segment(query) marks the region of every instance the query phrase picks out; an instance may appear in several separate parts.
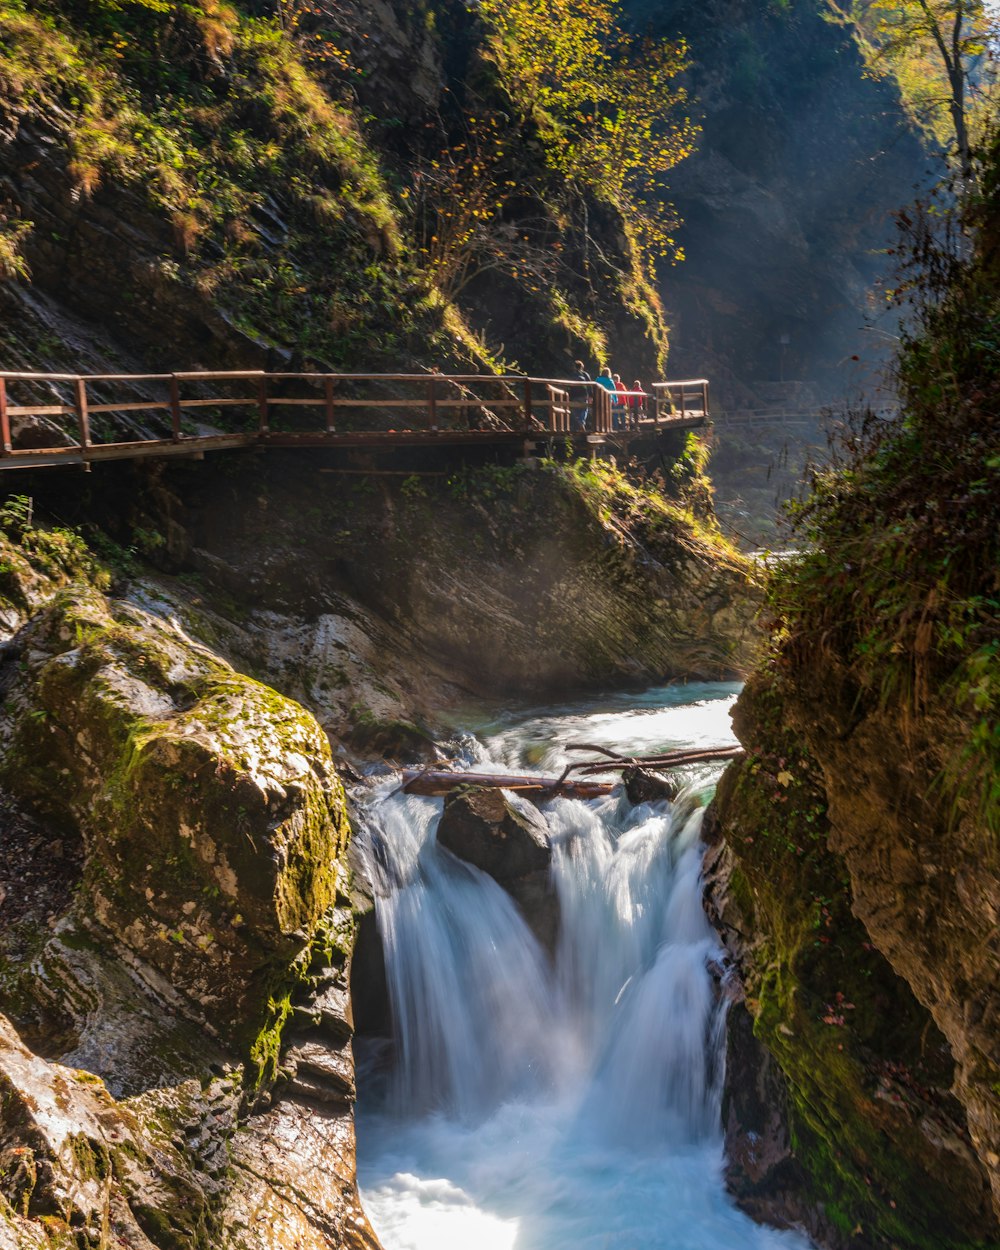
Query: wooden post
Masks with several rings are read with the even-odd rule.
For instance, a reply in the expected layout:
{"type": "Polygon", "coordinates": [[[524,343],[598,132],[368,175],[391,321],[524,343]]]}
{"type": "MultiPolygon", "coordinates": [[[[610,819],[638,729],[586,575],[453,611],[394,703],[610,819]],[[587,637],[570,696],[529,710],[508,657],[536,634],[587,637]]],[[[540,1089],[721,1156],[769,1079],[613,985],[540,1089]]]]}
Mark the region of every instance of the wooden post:
{"type": "Polygon", "coordinates": [[[0,377],[0,456],[11,452],[12,445],[6,388],[6,380],[0,377]]]}
{"type": "Polygon", "coordinates": [[[531,428],[533,414],[532,407],[532,385],[530,380],[526,379],[524,383],[524,397],[523,404],[525,428],[531,428]]]}
{"type": "Polygon", "coordinates": [[[181,441],[181,411],[179,383],[175,374],[171,374],[169,385],[169,400],[172,430],[172,440],[176,443],[181,441]]]}
{"type": "Polygon", "coordinates": [[[77,377],[74,381],[74,399],[78,425],[81,449],[86,451],[91,445],[88,403],[85,378],[77,377]]]}
{"type": "Polygon", "coordinates": [[[433,378],[427,383],[427,401],[429,416],[430,428],[435,431],[438,428],[437,423],[437,406],[435,382],[433,378]]]}
{"type": "Polygon", "coordinates": [[[702,382],[703,406],[703,411],[706,422],[709,418],[709,386],[708,379],[702,382]]]}
{"type": "Polygon", "coordinates": [[[324,399],[326,431],[329,435],[335,433],[335,417],[334,380],[331,376],[324,377],[324,399]]]}
{"type": "Polygon", "coordinates": [[[600,433],[606,433],[611,431],[611,397],[607,388],[599,383],[595,384],[596,392],[596,430],[600,433]]]}
{"type": "Polygon", "coordinates": [[[267,378],[265,374],[257,379],[257,403],[259,415],[259,432],[262,436],[269,434],[268,417],[267,378]]]}

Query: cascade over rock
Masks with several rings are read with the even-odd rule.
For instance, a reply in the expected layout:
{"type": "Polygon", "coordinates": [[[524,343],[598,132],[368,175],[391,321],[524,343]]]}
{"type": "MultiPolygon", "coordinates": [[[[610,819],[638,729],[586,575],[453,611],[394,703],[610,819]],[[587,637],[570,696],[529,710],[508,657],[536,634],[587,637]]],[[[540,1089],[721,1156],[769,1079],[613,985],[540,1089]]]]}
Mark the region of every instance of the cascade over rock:
{"type": "Polygon", "coordinates": [[[508,792],[486,787],[473,787],[447,795],[437,834],[438,843],[501,882],[533,871],[546,870],[551,857],[546,824],[531,805],[508,792]]]}
{"type": "Polygon", "coordinates": [[[530,927],[545,948],[552,950],[558,926],[558,903],[548,875],[552,854],[546,822],[531,804],[510,792],[484,787],[470,787],[448,794],[437,830],[437,843],[495,879],[517,902],[530,927]]]}

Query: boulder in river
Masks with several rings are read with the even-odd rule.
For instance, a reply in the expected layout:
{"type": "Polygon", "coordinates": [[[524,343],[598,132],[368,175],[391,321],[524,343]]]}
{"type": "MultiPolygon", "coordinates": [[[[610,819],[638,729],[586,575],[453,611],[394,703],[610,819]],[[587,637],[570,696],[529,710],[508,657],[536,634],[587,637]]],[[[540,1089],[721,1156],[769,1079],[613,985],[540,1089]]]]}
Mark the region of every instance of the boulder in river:
{"type": "Polygon", "coordinates": [[[512,793],[494,787],[470,787],[454,791],[447,796],[437,833],[439,844],[461,859],[487,873],[515,899],[532,931],[545,949],[553,950],[558,927],[558,905],[549,877],[549,866],[552,854],[545,820],[532,805],[512,793]]]}
{"type": "Polygon", "coordinates": [[[543,819],[531,805],[498,788],[468,787],[448,795],[438,830],[438,842],[460,858],[474,865],[501,882],[533,871],[547,870],[551,855],[547,827],[543,819]]]}
{"type": "Polygon", "coordinates": [[[629,801],[636,805],[643,803],[676,799],[679,789],[675,782],[661,773],[637,766],[623,771],[622,778],[629,801]]]}

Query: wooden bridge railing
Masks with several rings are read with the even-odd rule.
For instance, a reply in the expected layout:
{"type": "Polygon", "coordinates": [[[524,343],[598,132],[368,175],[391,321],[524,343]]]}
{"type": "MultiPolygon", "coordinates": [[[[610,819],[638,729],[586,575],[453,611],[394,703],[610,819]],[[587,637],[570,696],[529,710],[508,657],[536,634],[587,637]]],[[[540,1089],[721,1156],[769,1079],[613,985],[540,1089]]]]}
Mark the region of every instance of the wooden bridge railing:
{"type": "Polygon", "coordinates": [[[656,424],[701,417],[707,421],[709,417],[709,382],[705,379],[653,382],[652,387],[656,424]]]}
{"type": "Polygon", "coordinates": [[[685,405],[692,388],[703,388],[698,424],[707,419],[707,382],[654,383],[652,395],[629,391],[626,403],[616,403],[602,385],[577,381],[504,375],[269,373],[261,371],[193,371],[162,374],[88,375],[0,372],[0,468],[198,452],[257,444],[277,446],[389,446],[420,442],[499,442],[548,434],[601,435],[687,421],[696,414],[685,405]],[[41,417],[26,446],[15,446],[13,421],[41,417]],[[197,424],[196,417],[219,417],[228,410],[227,429],[197,424]],[[671,400],[676,392],[681,396],[680,411],[671,400]]]}

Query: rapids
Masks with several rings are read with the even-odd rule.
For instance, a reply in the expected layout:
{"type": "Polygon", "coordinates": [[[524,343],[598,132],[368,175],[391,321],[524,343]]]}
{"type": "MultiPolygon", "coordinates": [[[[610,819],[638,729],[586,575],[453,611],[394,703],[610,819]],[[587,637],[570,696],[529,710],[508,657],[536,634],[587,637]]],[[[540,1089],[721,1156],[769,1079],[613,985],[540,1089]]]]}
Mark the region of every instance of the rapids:
{"type": "MultiPolygon", "coordinates": [[[[510,898],[494,881],[435,845],[442,800],[397,795],[387,782],[368,805],[361,843],[373,881],[395,1031],[393,1061],[388,1071],[359,1052],[358,1169],[365,1208],[387,1250],[807,1250],[804,1238],[759,1227],[735,1209],[723,1190],[719,1105],[723,1059],[723,1019],[708,966],[721,953],[701,907],[699,835],[703,806],[719,770],[691,769],[677,803],[633,806],[616,796],[594,801],[554,800],[545,810],[553,847],[552,875],[560,905],[561,925],[554,966],[538,946],[510,898]]],[[[668,688],[480,724],[466,740],[467,759],[478,768],[551,770],[564,762],[567,742],[596,742],[627,753],[733,741],[727,713],[738,689],[728,684],[668,688]]]]}

